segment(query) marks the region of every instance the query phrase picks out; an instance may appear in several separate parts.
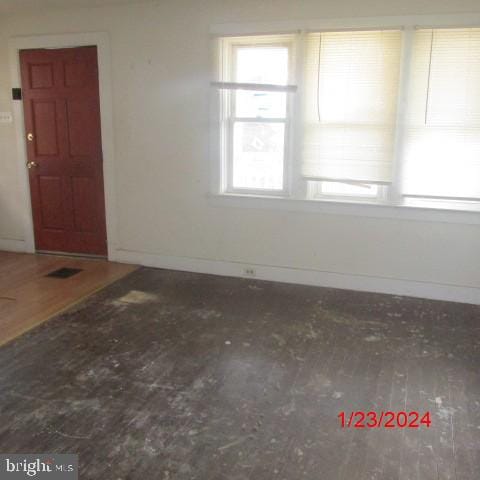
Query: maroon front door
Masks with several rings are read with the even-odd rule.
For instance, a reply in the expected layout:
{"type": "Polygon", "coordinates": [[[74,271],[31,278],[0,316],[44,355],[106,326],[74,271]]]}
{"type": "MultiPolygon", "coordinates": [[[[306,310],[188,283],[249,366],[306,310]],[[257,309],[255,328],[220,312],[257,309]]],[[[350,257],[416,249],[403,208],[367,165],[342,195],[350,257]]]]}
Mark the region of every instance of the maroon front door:
{"type": "Polygon", "coordinates": [[[78,48],[25,50],[20,52],[21,71],[28,163],[36,250],[103,255],[107,254],[101,137],[97,53],[96,47],[82,47],[78,48]]]}

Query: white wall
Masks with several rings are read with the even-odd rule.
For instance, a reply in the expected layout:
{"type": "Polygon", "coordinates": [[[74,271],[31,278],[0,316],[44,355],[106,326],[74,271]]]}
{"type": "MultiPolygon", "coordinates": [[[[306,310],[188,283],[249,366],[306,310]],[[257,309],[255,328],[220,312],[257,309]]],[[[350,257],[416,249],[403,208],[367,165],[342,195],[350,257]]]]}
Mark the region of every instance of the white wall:
{"type": "MultiPolygon", "coordinates": [[[[0,18],[0,110],[11,110],[7,40],[9,36],[51,33],[107,31],[111,39],[112,59],[118,230],[119,246],[123,250],[163,256],[150,258],[149,263],[162,264],[162,259],[169,256],[275,266],[480,288],[480,226],[468,225],[264,210],[215,207],[209,204],[206,194],[209,188],[208,128],[209,32],[210,24],[310,18],[469,12],[480,11],[478,0],[362,0],[304,0],[173,0],[145,4],[89,9],[66,9],[0,18]]],[[[14,127],[0,124],[0,239],[23,239],[22,223],[14,208],[20,203],[14,127]]]]}
{"type": "MultiPolygon", "coordinates": [[[[23,239],[23,225],[21,219],[21,215],[16,214],[16,209],[20,202],[20,196],[17,172],[14,125],[0,123],[0,240],[9,242],[23,239]]],[[[0,17],[0,111],[12,112],[10,84],[10,71],[7,64],[8,50],[7,51],[6,21],[0,17]]]]}

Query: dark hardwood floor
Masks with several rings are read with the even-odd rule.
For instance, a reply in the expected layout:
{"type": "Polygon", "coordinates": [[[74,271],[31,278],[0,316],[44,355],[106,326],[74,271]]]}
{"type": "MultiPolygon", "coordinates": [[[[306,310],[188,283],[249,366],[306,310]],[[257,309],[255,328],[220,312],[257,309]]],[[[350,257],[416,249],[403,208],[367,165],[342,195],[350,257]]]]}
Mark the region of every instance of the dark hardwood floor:
{"type": "Polygon", "coordinates": [[[476,306],[176,272],[143,268],[116,282],[70,310],[0,348],[0,453],[78,452],[81,480],[171,479],[292,480],[408,480],[474,480],[480,478],[480,307],[476,306]],[[338,416],[343,410],[347,416],[353,411],[431,412],[430,428],[341,428],[338,416]]]}

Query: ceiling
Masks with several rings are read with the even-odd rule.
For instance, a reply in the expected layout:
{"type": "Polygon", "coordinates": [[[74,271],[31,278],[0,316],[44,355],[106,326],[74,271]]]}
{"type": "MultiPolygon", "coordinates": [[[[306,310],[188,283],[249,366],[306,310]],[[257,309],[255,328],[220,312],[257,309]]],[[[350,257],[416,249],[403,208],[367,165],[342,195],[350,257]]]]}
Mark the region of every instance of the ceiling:
{"type": "Polygon", "coordinates": [[[38,11],[53,8],[80,7],[93,7],[105,5],[117,5],[137,3],[143,3],[149,0],[0,0],[0,15],[19,12],[38,11]]]}

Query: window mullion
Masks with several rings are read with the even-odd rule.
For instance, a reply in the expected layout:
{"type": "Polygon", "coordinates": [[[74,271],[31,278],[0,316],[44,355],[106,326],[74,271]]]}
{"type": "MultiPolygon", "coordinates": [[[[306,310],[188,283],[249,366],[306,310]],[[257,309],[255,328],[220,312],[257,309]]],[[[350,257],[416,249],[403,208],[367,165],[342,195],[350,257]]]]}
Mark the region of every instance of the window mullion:
{"type": "Polygon", "coordinates": [[[290,147],[288,153],[288,163],[286,167],[288,168],[289,188],[291,197],[304,200],[307,196],[307,183],[302,177],[301,173],[303,128],[302,121],[302,115],[304,95],[304,69],[306,42],[306,33],[303,29],[296,37],[295,42],[295,64],[293,68],[295,76],[294,83],[298,86],[296,94],[291,96],[290,100],[290,126],[289,133],[290,147]]]}
{"type": "Polygon", "coordinates": [[[229,117],[227,121],[227,136],[226,167],[226,183],[227,191],[232,191],[233,187],[233,167],[234,137],[234,129],[235,121],[233,117],[229,117]]]}
{"type": "Polygon", "coordinates": [[[387,202],[394,204],[401,204],[403,201],[402,189],[404,135],[408,102],[408,86],[410,78],[411,61],[413,48],[414,28],[409,28],[404,29],[402,41],[402,50],[399,87],[397,108],[396,123],[392,171],[392,182],[387,194],[387,202]]]}

